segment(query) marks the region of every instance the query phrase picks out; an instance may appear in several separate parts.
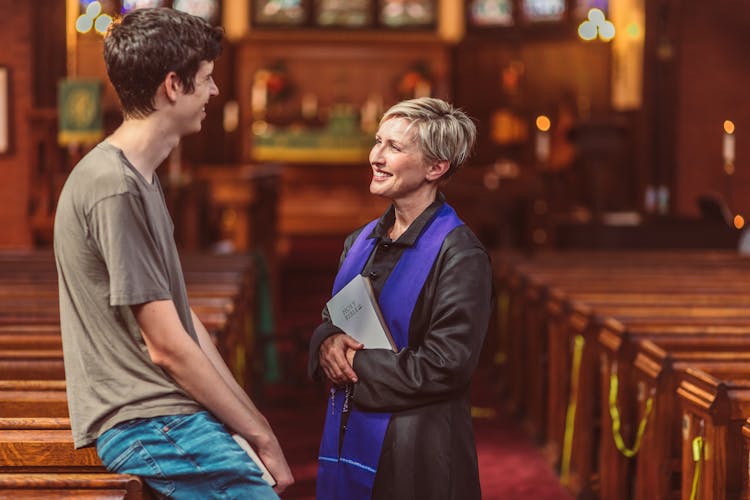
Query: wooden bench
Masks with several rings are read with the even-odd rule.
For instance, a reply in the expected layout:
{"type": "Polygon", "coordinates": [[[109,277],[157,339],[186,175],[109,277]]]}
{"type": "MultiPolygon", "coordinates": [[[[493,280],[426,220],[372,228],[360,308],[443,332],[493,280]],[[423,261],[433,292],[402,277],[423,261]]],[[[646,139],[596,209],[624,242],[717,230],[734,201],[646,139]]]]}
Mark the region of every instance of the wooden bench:
{"type": "Polygon", "coordinates": [[[690,498],[695,482],[696,498],[741,498],[744,478],[748,469],[748,457],[744,452],[742,427],[750,415],[750,373],[747,362],[739,366],[718,367],[709,371],[696,368],[687,368],[682,376],[677,392],[682,410],[682,498],[690,498]],[[694,443],[696,438],[703,442],[701,447],[694,443]],[[694,447],[698,448],[696,454],[694,461],[694,447]],[[696,469],[699,477],[695,479],[696,469]]]}
{"type": "Polygon", "coordinates": [[[47,499],[51,500],[66,499],[109,500],[152,500],[153,496],[138,476],[104,473],[93,474],[75,473],[0,473],[0,498],[38,500],[47,499]]]}
{"type": "Polygon", "coordinates": [[[675,494],[670,483],[679,476],[679,468],[673,465],[679,462],[678,444],[673,435],[679,427],[679,412],[675,403],[675,393],[681,373],[690,367],[709,371],[730,366],[743,367],[750,365],[750,336],[737,337],[717,337],[710,338],[658,338],[641,341],[634,364],[618,364],[617,372],[613,374],[612,368],[602,367],[601,407],[602,437],[599,444],[599,458],[600,494],[602,498],[622,499],[637,498],[643,499],[669,498],[675,494]],[[612,414],[619,418],[620,426],[621,450],[616,445],[612,414]],[[637,443],[637,435],[640,425],[645,425],[641,442],[637,443]],[[635,451],[635,445],[641,445],[637,452],[625,457],[625,450],[635,451]],[[611,393],[613,381],[617,383],[617,394],[611,393]],[[614,398],[614,404],[611,408],[608,398],[614,398]],[[609,377],[617,376],[616,381],[609,377]]]}
{"type": "MultiPolygon", "coordinates": [[[[600,259],[591,255],[555,256],[549,261],[529,261],[520,266],[513,262],[502,267],[499,306],[506,333],[503,346],[508,349],[504,355],[513,406],[526,416],[528,429],[547,440],[548,450],[556,447],[558,455],[563,438],[565,412],[568,407],[571,381],[562,374],[571,373],[573,340],[578,334],[587,340],[582,356],[577,393],[589,396],[577,399],[577,421],[583,413],[587,424],[575,434],[572,470],[580,484],[572,486],[574,493],[583,493],[589,478],[594,472],[603,472],[603,488],[617,475],[597,470],[596,455],[599,428],[598,410],[607,408],[602,397],[597,369],[600,364],[597,334],[609,317],[621,319],[630,329],[638,327],[681,329],[747,329],[748,321],[746,289],[750,283],[750,266],[731,254],[716,256],[711,254],[679,255],[629,255],[630,262],[613,261],[611,252],[600,259]],[[538,432],[546,412],[546,431],[538,432]],[[562,298],[555,298],[556,286],[562,291],[562,298]],[[576,455],[582,462],[575,465],[576,455]],[[671,262],[677,256],[681,262],[671,262]],[[666,272],[657,267],[667,267],[666,272]]],[[[603,367],[611,366],[605,347],[603,367]]],[[[690,340],[685,340],[684,350],[692,349],[690,340]]],[[[609,459],[605,457],[603,465],[611,466],[609,459]]],[[[726,339],[727,345],[740,341],[726,339]]],[[[602,380],[609,380],[606,372],[602,380]]]]}
{"type": "MultiPolygon", "coordinates": [[[[59,320],[56,271],[49,252],[13,255],[0,251],[0,497],[33,498],[151,498],[138,477],[106,474],[94,448],[74,450],[67,412],[59,320]]],[[[251,378],[244,362],[247,355],[252,354],[255,290],[252,258],[248,256],[188,256],[184,260],[184,271],[192,308],[205,324],[240,383],[246,386],[251,378]]]]}
{"type": "Polygon", "coordinates": [[[0,379],[5,380],[63,380],[65,376],[63,359],[61,350],[5,350],[0,352],[0,379]]]}
{"type": "Polygon", "coordinates": [[[18,418],[43,417],[64,418],[68,417],[68,408],[66,394],[66,384],[64,380],[0,380],[0,418],[18,418]]]}
{"type": "MultiPolygon", "coordinates": [[[[555,331],[571,348],[562,359],[549,365],[565,367],[559,372],[548,372],[550,395],[558,391],[568,397],[567,404],[561,413],[557,414],[553,411],[561,409],[562,401],[558,399],[557,408],[551,404],[548,416],[549,442],[548,449],[562,450],[566,425],[572,426],[572,439],[569,444],[568,458],[562,472],[568,472],[562,478],[576,495],[596,488],[591,479],[598,472],[597,453],[600,442],[599,435],[601,421],[599,410],[602,403],[600,396],[600,375],[602,368],[597,340],[598,333],[609,320],[605,319],[613,316],[629,327],[678,327],[695,325],[712,326],[718,323],[733,327],[750,325],[750,309],[720,308],[698,308],[695,314],[685,315],[689,311],[678,308],[637,307],[629,306],[619,307],[613,306],[606,309],[600,308],[597,313],[571,317],[572,321],[560,331],[555,331]],[[584,346],[580,353],[580,364],[573,370],[573,347],[575,337],[580,335],[584,342],[584,346]],[[566,423],[569,405],[575,405],[574,421],[566,423]],[[576,372],[575,383],[565,377],[566,373],[576,372]]],[[[608,384],[608,373],[604,376],[608,384]]]]}

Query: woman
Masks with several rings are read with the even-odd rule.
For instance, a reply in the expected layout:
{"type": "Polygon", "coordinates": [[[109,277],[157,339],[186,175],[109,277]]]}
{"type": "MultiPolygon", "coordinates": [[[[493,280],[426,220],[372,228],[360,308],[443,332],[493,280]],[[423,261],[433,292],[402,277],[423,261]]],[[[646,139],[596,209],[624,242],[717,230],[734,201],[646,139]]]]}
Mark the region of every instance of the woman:
{"type": "Polygon", "coordinates": [[[465,162],[475,141],[476,127],[463,112],[436,98],[420,98],[395,104],[382,118],[369,159],[373,174],[369,192],[390,199],[393,205],[381,217],[348,236],[334,287],[334,294],[359,273],[369,277],[386,321],[399,350],[367,349],[332,324],[325,310],[323,323],[316,329],[311,340],[309,373],[315,378],[326,378],[333,384],[319,456],[317,499],[472,499],[481,497],[470,412],[469,383],[477,363],[490,316],[491,274],[488,256],[474,234],[460,221],[437,188],[465,162]]]}

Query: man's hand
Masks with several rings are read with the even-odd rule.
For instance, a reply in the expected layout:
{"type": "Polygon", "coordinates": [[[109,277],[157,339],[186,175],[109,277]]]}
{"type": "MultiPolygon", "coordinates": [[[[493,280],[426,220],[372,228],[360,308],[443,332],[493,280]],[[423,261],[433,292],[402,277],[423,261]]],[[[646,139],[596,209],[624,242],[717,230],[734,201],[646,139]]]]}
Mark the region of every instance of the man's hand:
{"type": "Polygon", "coordinates": [[[348,358],[353,359],[353,354],[347,357],[347,351],[351,350],[352,352],[364,348],[364,345],[358,342],[353,338],[343,333],[339,333],[331,336],[322,342],[318,354],[320,365],[329,380],[336,385],[343,385],[350,382],[357,382],[357,377],[348,358]]]}
{"type": "Polygon", "coordinates": [[[280,494],[286,489],[294,483],[294,479],[278,442],[275,438],[269,440],[257,449],[258,455],[261,459],[277,483],[273,488],[276,493],[280,494]]]}

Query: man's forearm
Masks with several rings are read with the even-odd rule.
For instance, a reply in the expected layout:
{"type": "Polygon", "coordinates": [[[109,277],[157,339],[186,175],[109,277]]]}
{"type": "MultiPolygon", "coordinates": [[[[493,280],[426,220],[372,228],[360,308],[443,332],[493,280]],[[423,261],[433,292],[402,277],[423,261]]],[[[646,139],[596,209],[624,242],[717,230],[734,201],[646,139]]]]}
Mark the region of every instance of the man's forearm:
{"type": "Polygon", "coordinates": [[[156,301],[133,308],[142,331],[152,360],[161,367],[193,398],[211,412],[226,425],[243,436],[254,445],[263,446],[276,439],[266,419],[252,406],[252,411],[245,401],[238,397],[207,355],[187,334],[183,328],[172,301],[156,301]]]}
{"type": "Polygon", "coordinates": [[[247,407],[248,411],[259,413],[256,407],[248,395],[239,385],[214,344],[207,330],[195,313],[191,310],[193,324],[197,334],[201,348],[211,363],[236,397],[247,407]]]}

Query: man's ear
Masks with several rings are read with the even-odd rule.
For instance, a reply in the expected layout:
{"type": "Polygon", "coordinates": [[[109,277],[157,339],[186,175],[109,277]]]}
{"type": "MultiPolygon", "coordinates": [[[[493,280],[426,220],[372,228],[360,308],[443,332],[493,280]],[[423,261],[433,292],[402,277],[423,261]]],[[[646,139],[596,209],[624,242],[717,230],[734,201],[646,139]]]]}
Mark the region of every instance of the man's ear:
{"type": "Polygon", "coordinates": [[[448,171],[450,167],[450,163],[446,160],[438,160],[428,166],[428,169],[426,177],[427,181],[434,181],[439,179],[448,171]]]}
{"type": "Polygon", "coordinates": [[[163,84],[165,91],[165,95],[170,102],[176,101],[178,93],[182,91],[182,83],[177,75],[174,71],[170,71],[166,76],[163,82],[163,84]]]}

